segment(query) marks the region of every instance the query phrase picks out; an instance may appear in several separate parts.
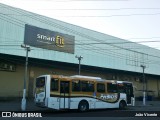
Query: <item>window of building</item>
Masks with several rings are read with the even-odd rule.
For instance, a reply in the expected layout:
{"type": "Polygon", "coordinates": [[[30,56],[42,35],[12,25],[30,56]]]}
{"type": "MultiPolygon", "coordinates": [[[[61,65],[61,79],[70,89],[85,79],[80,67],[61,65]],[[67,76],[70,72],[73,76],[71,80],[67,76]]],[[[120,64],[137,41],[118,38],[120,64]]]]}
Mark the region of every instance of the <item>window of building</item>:
{"type": "Polygon", "coordinates": [[[2,61],[0,61],[0,72],[1,70],[4,71],[10,71],[15,72],[16,70],[16,65],[15,64],[2,61]]]}
{"type": "Polygon", "coordinates": [[[97,92],[105,92],[105,84],[103,83],[97,83],[97,92]]]}

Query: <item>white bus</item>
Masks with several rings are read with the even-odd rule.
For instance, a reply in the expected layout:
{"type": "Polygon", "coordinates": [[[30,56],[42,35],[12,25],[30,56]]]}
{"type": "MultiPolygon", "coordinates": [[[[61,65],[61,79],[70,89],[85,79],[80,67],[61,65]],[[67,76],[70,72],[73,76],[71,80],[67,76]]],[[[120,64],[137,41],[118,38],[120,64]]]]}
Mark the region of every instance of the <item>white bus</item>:
{"type": "Polygon", "coordinates": [[[35,101],[36,105],[40,107],[44,107],[51,108],[58,110],[65,109],[77,109],[80,111],[86,111],[90,109],[99,109],[112,108],[116,108],[125,109],[127,106],[127,98],[126,93],[122,92],[118,92],[117,86],[117,82],[113,80],[104,80],[100,78],[96,77],[80,76],[78,75],[74,76],[70,76],[54,75],[41,75],[43,76],[39,76],[36,80],[35,101]]]}

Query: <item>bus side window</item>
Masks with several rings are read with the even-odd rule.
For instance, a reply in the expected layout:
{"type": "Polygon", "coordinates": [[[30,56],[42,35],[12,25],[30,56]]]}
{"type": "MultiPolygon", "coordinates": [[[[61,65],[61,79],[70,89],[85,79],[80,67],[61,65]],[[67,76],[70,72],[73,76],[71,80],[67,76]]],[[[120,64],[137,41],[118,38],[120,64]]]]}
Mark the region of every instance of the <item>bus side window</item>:
{"type": "Polygon", "coordinates": [[[117,84],[113,83],[107,83],[107,91],[112,93],[116,93],[118,91],[117,88],[117,84]]]}
{"type": "Polygon", "coordinates": [[[61,81],[60,84],[60,93],[69,93],[69,82],[67,81],[61,81]]]}
{"type": "Polygon", "coordinates": [[[94,92],[94,83],[93,82],[85,81],[81,81],[81,88],[83,92],[94,92]]]}
{"type": "Polygon", "coordinates": [[[103,83],[97,83],[97,92],[105,92],[105,84],[103,83]]]}
{"type": "Polygon", "coordinates": [[[124,87],[123,83],[119,83],[117,84],[118,88],[118,92],[121,93],[125,93],[126,92],[125,89],[125,85],[124,87]]]}
{"type": "Polygon", "coordinates": [[[81,84],[81,90],[84,92],[88,91],[87,90],[87,82],[82,81],[81,84]]]}
{"type": "Polygon", "coordinates": [[[94,92],[94,83],[92,82],[88,82],[88,90],[86,91],[90,92],[94,92]]]}
{"type": "Polygon", "coordinates": [[[58,79],[51,78],[51,88],[50,86],[51,91],[58,91],[59,86],[58,85],[58,79]]]}
{"type": "Polygon", "coordinates": [[[77,92],[80,91],[80,81],[78,80],[74,81],[72,81],[72,90],[73,92],[77,92]]]}

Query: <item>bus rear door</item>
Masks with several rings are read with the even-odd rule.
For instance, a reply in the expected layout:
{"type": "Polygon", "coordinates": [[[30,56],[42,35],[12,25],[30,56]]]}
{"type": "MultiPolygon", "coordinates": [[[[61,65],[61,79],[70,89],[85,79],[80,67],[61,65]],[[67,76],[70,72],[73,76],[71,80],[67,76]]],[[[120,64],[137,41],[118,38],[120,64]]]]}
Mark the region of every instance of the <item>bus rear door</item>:
{"type": "Polygon", "coordinates": [[[70,84],[69,83],[71,82],[67,81],[60,81],[60,102],[59,103],[60,109],[69,109],[70,107],[70,102],[69,104],[70,99],[69,94],[70,96],[69,90],[70,92],[70,84]]]}

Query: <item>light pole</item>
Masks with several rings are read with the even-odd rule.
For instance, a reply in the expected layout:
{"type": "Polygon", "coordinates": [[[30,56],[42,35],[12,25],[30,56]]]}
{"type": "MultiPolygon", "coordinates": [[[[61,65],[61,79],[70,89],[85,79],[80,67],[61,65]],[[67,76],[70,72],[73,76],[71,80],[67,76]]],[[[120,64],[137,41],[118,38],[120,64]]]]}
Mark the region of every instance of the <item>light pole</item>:
{"type": "Polygon", "coordinates": [[[25,70],[24,83],[23,96],[21,103],[21,110],[24,111],[26,110],[26,88],[27,74],[28,60],[28,52],[30,51],[30,47],[26,45],[21,45],[22,48],[25,48],[26,52],[26,57],[25,66],[25,70]]]}
{"type": "Polygon", "coordinates": [[[142,67],[143,71],[143,105],[146,105],[145,101],[146,103],[146,96],[145,83],[145,78],[144,69],[147,67],[144,65],[139,66],[142,67]]]}
{"type": "Polygon", "coordinates": [[[75,58],[78,58],[79,62],[79,74],[80,76],[81,64],[81,58],[82,60],[83,56],[77,56],[76,54],[75,58]]]}

